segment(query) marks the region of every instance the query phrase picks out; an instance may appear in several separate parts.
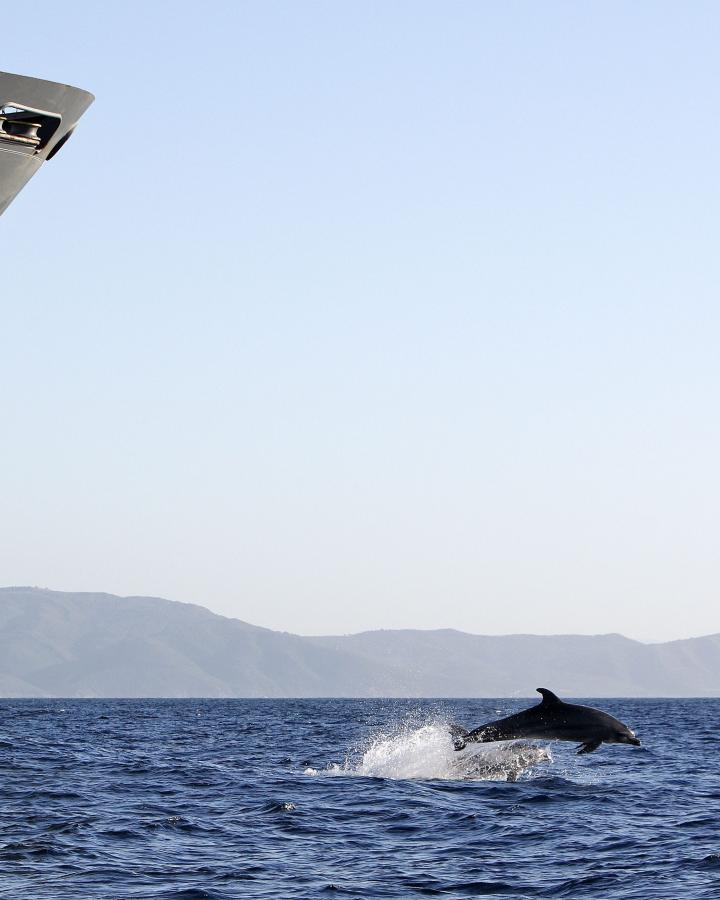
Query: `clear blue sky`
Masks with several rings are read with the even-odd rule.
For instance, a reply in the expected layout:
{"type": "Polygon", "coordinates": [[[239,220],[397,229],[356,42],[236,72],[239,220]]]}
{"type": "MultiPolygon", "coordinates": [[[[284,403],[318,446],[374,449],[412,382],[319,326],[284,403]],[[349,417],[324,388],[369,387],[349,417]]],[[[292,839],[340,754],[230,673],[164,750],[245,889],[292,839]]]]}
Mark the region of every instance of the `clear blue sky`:
{"type": "Polygon", "coordinates": [[[378,627],[454,627],[477,632],[620,632],[646,640],[718,631],[720,315],[718,300],[720,9],[716,3],[315,2],[125,3],[37,2],[4,9],[2,69],[76,84],[98,96],[70,143],[28,186],[2,218],[2,513],[0,517],[0,583],[168,596],[260,624],[305,633],[345,632],[378,627]]]}

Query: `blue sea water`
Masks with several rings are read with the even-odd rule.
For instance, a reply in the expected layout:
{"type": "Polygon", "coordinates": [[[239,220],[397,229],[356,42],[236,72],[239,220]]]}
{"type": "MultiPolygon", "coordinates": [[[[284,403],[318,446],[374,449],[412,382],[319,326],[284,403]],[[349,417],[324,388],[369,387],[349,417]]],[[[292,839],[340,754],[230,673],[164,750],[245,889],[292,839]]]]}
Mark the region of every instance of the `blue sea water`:
{"type": "Polygon", "coordinates": [[[528,700],[29,700],[0,700],[0,896],[15,898],[400,898],[404,897],[619,898],[720,898],[720,772],[717,759],[720,700],[592,700],[630,725],[643,740],[643,747],[604,746],[594,754],[577,757],[571,744],[489,745],[454,754],[445,727],[449,720],[472,726],[530,705],[528,700]]]}

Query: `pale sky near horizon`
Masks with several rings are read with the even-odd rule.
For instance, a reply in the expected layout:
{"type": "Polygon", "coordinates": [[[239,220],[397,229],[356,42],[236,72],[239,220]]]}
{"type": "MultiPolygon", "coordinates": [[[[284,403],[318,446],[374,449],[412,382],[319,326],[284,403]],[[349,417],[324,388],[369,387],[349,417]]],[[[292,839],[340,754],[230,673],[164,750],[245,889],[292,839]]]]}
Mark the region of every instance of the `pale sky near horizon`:
{"type": "Polygon", "coordinates": [[[0,583],[159,596],[194,602],[269,628],[315,634],[402,627],[451,627],[481,633],[617,632],[653,641],[720,631],[717,597],[720,431],[717,408],[720,385],[718,288],[720,7],[712,3],[251,2],[39,3],[4,9],[2,70],[73,83],[98,97],[64,150],[47,164],[0,219],[3,256],[0,583]]]}

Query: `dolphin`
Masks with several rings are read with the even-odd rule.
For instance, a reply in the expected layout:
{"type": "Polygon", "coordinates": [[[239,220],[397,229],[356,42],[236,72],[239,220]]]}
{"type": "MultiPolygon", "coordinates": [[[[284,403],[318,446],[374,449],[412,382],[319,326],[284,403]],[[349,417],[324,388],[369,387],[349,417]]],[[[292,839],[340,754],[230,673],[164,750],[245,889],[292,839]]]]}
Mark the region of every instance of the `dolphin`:
{"type": "Polygon", "coordinates": [[[521,738],[575,741],[581,742],[577,754],[593,753],[602,743],[625,743],[640,747],[641,743],[632,730],[609,714],[591,707],[568,703],[561,700],[551,691],[545,688],[536,688],[543,698],[540,704],[518,713],[483,725],[469,732],[459,726],[450,726],[455,750],[462,750],[469,742],[492,742],[521,738]]]}

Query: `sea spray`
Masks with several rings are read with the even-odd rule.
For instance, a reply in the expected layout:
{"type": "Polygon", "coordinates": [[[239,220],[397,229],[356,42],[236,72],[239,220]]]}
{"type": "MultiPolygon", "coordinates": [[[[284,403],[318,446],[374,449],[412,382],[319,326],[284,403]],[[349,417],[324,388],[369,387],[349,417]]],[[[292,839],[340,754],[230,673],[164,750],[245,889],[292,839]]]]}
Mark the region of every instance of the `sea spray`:
{"type": "Polygon", "coordinates": [[[309,768],[304,771],[309,775],[358,776],[393,779],[418,780],[498,780],[513,781],[539,764],[553,761],[547,747],[523,741],[503,742],[491,745],[478,745],[459,753],[454,750],[447,723],[432,722],[419,725],[411,721],[405,721],[389,732],[373,735],[365,745],[349,753],[343,764],[333,764],[323,770],[309,768]]]}

